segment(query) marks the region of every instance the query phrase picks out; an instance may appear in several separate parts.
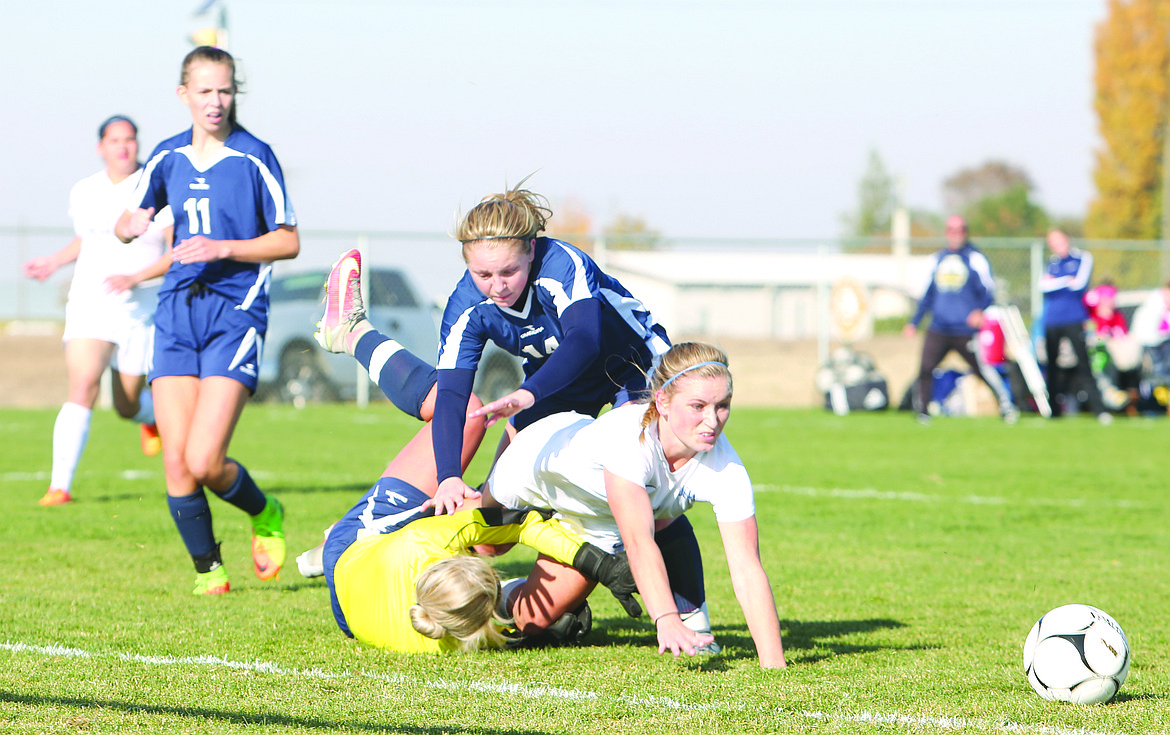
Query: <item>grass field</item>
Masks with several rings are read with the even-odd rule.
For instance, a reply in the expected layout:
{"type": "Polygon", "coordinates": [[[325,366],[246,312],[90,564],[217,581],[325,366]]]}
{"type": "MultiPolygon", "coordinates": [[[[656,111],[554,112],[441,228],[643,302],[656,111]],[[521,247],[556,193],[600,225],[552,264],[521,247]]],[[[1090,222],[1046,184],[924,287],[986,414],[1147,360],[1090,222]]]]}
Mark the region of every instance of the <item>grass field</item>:
{"type": "MultiPolygon", "coordinates": [[[[1011,428],[993,419],[940,419],[928,428],[899,413],[839,416],[817,411],[735,410],[727,432],[754,478],[764,561],[776,594],[790,669],[761,671],[732,591],[710,508],[690,512],[704,550],[711,614],[723,654],[701,659],[656,656],[651,623],[627,618],[603,589],[593,595],[595,629],[582,648],[411,658],[357,645],[335,629],[323,581],[300,579],[291,556],[319,542],[321,531],[354,502],[418,425],[382,403],[362,412],[349,406],[249,406],[232,447],[263,487],[286,502],[290,565],[279,582],[261,583],[250,574],[248,519],[217,500],[211,502],[234,590],[220,599],[191,598],[193,571],[166,509],[160,460],[139,455],[136,427],[99,411],[70,506],[44,509],[35,504],[47,485],[54,410],[0,411],[0,507],[5,578],[0,590],[0,731],[21,733],[182,732],[377,733],[676,733],[797,732],[836,733],[1155,733],[1170,728],[1170,538],[1165,456],[1170,424],[1164,419],[1120,420],[1110,427],[1074,418],[1055,423],[1027,417],[1011,428]],[[1020,668],[1023,639],[1041,613],[1070,601],[1093,604],[1115,616],[1130,637],[1134,664],[1119,697],[1107,706],[1085,707],[1045,702],[1032,692],[1020,668]]],[[[532,556],[515,551],[497,561],[507,576],[522,573],[532,556]]],[[[468,476],[480,477],[487,467],[479,460],[468,476]]]]}

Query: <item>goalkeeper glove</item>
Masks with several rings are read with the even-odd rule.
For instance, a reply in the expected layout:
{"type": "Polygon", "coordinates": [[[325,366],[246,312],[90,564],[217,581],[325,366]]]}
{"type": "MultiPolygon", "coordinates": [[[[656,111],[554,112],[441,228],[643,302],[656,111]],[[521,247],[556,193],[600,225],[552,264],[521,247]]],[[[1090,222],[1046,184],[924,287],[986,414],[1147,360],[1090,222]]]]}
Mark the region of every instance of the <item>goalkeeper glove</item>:
{"type": "Polygon", "coordinates": [[[633,594],[637,589],[626,553],[610,554],[589,543],[584,543],[575,555],[572,566],[585,576],[600,583],[609,589],[630,617],[639,617],[642,613],[642,609],[633,594]]]}

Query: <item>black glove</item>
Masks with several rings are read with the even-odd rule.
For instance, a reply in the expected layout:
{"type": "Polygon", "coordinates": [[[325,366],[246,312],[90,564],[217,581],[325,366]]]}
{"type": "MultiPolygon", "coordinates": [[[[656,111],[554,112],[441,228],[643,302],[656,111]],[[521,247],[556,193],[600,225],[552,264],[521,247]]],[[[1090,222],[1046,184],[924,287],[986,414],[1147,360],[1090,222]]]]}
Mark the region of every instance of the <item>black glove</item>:
{"type": "Polygon", "coordinates": [[[575,556],[572,566],[590,579],[598,582],[608,588],[630,617],[639,617],[643,610],[633,596],[637,589],[625,550],[615,555],[604,552],[599,548],[589,543],[584,543],[575,556]]]}

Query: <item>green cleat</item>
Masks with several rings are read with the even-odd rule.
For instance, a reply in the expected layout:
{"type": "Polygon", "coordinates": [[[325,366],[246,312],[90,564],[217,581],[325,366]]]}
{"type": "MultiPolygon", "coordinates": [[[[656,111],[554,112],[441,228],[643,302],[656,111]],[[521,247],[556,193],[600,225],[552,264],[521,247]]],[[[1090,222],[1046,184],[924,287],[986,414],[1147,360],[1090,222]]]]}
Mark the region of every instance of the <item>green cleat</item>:
{"type": "Polygon", "coordinates": [[[279,500],[271,496],[267,496],[267,502],[262,512],[251,518],[253,527],[252,552],[255,575],[262,580],[277,579],[286,557],[286,546],[283,531],[283,507],[279,500]]]}
{"type": "Polygon", "coordinates": [[[224,566],[220,565],[205,573],[198,573],[193,594],[197,596],[226,594],[231,586],[224,566]]]}

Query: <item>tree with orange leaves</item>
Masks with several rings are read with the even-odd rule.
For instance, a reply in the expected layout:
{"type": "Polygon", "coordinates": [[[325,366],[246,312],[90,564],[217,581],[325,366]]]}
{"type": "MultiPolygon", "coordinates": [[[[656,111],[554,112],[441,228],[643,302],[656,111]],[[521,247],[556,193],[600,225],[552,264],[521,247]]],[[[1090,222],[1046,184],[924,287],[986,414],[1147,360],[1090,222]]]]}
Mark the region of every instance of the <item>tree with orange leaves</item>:
{"type": "Polygon", "coordinates": [[[1096,107],[1103,147],[1097,151],[1094,175],[1098,196],[1091,204],[1085,226],[1086,236],[1097,238],[1157,239],[1162,232],[1164,176],[1163,172],[1170,101],[1170,0],[1108,0],[1108,15],[1096,28],[1096,107]]]}

